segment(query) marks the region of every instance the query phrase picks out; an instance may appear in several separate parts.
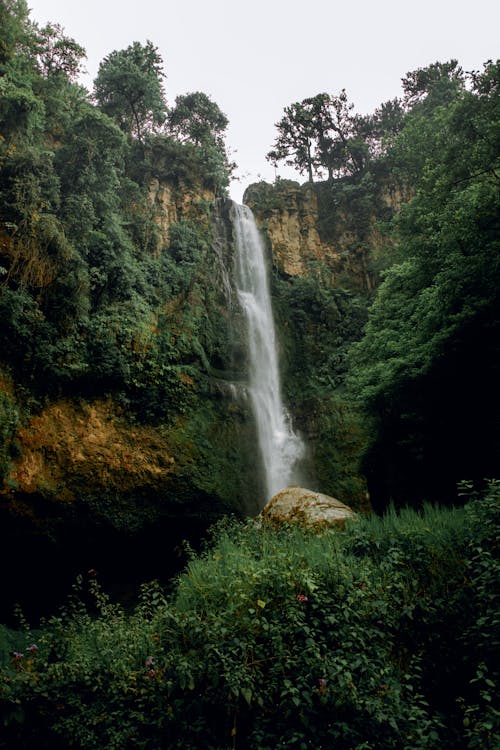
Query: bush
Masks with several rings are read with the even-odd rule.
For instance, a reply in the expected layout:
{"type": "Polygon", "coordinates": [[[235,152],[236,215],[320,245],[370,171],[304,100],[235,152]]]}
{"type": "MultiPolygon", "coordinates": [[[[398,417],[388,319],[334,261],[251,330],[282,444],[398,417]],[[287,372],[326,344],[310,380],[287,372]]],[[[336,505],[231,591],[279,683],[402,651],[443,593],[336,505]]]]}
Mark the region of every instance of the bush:
{"type": "Polygon", "coordinates": [[[78,582],[78,595],[61,615],[50,620],[33,643],[27,634],[20,636],[24,645],[3,670],[2,707],[11,737],[23,747],[152,748],[273,750],[280,747],[372,750],[432,748],[495,748],[499,737],[495,691],[498,618],[492,590],[498,577],[499,486],[493,482],[485,499],[474,499],[462,510],[390,511],[385,517],[361,519],[342,532],[330,530],[315,534],[299,527],[268,528],[253,521],[242,524],[225,520],[214,531],[214,541],[204,553],[191,559],[168,601],[156,582],[144,587],[136,611],[128,615],[102,593],[92,572],[78,582]]]}

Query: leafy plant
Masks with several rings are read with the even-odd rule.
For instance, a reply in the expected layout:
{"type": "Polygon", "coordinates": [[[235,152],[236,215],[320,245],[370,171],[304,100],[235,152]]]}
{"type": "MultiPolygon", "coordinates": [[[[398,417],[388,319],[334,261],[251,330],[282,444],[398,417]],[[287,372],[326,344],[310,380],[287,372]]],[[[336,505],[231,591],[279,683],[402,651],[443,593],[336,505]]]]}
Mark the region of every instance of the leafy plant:
{"type": "Polygon", "coordinates": [[[97,584],[94,570],[78,580],[75,595],[61,614],[48,620],[35,638],[24,632],[9,665],[3,667],[1,703],[9,737],[29,747],[59,746],[69,741],[81,748],[113,747],[232,748],[319,747],[414,748],[494,748],[499,734],[493,694],[498,674],[492,630],[496,623],[492,589],[497,580],[499,500],[498,485],[492,482],[485,497],[471,500],[464,510],[444,510],[428,505],[422,512],[390,510],[384,517],[361,518],[342,531],[328,530],[318,534],[301,527],[267,527],[255,522],[237,523],[227,519],[214,528],[212,542],[201,555],[192,558],[169,598],[156,582],[144,587],[138,606],[130,614],[112,603],[97,584]]]}

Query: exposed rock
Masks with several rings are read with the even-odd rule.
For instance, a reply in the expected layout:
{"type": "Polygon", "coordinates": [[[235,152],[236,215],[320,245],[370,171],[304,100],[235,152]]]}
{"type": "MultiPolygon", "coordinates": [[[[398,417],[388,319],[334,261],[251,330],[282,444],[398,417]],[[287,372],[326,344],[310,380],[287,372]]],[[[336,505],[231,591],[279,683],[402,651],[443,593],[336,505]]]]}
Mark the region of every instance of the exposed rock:
{"type": "Polygon", "coordinates": [[[149,196],[156,212],[156,222],[159,228],[159,252],[164,247],[168,247],[171,226],[183,219],[188,219],[207,222],[206,205],[215,202],[214,192],[200,185],[192,187],[181,184],[177,187],[153,177],[149,186],[149,196]]]}
{"type": "Polygon", "coordinates": [[[252,197],[252,191],[247,191],[246,197],[249,207],[255,211],[256,220],[260,228],[265,231],[270,241],[273,260],[281,271],[290,276],[301,276],[307,272],[307,264],[314,260],[329,264],[336,259],[336,250],[322,243],[317,229],[318,217],[318,204],[317,197],[311,186],[307,185],[303,187],[289,187],[282,197],[282,203],[278,206],[269,207],[265,212],[259,211],[252,197]]]}
{"type": "Polygon", "coordinates": [[[20,455],[12,463],[11,471],[3,491],[4,495],[14,497],[19,494],[25,497],[35,493],[60,502],[72,502],[83,487],[106,490],[129,491],[145,486],[160,487],[175,468],[166,439],[155,428],[131,424],[110,400],[90,403],[62,400],[48,406],[19,430],[18,439],[21,449],[20,455]]]}
{"type": "Polygon", "coordinates": [[[333,497],[297,486],[290,486],[273,496],[261,512],[261,518],[274,523],[289,522],[294,522],[320,526],[343,525],[347,519],[355,519],[356,515],[351,508],[333,497]]]}
{"type": "MultiPolygon", "coordinates": [[[[381,216],[375,205],[360,226],[353,225],[353,218],[346,206],[329,205],[329,216],[335,216],[335,233],[325,232],[318,196],[320,186],[307,183],[303,185],[290,181],[283,181],[273,186],[263,182],[251,185],[245,192],[244,200],[254,212],[258,226],[266,235],[274,266],[282,273],[288,276],[306,276],[319,264],[329,274],[331,283],[365,292],[373,289],[377,282],[377,275],[371,265],[388,246],[389,240],[380,227],[381,216]]],[[[378,200],[388,214],[393,215],[411,196],[398,185],[380,184],[378,200]]]]}

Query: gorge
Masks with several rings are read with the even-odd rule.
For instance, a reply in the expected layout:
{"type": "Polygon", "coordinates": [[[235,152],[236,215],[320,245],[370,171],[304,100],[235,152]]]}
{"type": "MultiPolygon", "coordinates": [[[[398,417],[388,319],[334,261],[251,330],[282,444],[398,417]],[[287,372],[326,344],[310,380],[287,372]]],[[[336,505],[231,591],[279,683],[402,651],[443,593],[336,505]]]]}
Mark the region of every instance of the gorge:
{"type": "Polygon", "coordinates": [[[499,63],[466,75],[454,60],[406,74],[401,99],[382,104],[371,116],[354,115],[346,93],[316,95],[286,107],[269,160],[293,162],[307,183],[280,179],[248,185],[240,207],[227,196],[234,165],[224,139],[229,120],[207,94],[194,91],[167,104],[161,55],[152,43],[135,42],[103,59],[91,94],[76,82],[83,50],[56,25],[33,25],[25,0],[0,1],[0,746],[0,750],[139,750],[258,750],[323,748],[389,750],[498,750],[498,639],[500,399],[500,287],[498,119],[499,63]],[[307,486],[307,512],[317,500],[314,523],[282,503],[282,487],[299,481],[307,486]],[[261,506],[277,491],[279,514],[260,515],[261,506]],[[339,499],[328,528],[323,511],[327,495],[339,499]]]}

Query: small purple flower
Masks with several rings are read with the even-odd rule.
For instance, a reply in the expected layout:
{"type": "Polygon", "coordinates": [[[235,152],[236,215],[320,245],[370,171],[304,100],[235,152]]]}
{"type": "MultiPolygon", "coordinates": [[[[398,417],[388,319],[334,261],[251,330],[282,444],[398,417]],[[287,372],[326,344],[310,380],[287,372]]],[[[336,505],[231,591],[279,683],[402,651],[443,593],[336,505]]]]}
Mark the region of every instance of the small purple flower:
{"type": "Polygon", "coordinates": [[[146,659],[145,664],[146,668],[151,669],[153,669],[154,665],[154,657],[150,656],[146,659]]]}
{"type": "Polygon", "coordinates": [[[308,597],[306,595],[302,594],[297,594],[296,597],[297,601],[303,603],[308,601],[308,597]]]}
{"type": "Polygon", "coordinates": [[[319,678],[318,681],[319,691],[321,694],[325,694],[327,690],[326,680],[322,678],[319,678]]]}
{"type": "Polygon", "coordinates": [[[36,644],[32,644],[25,650],[31,654],[35,654],[38,650],[38,646],[36,644]]]}
{"type": "Polygon", "coordinates": [[[16,669],[20,670],[24,670],[23,661],[23,654],[19,652],[15,651],[13,652],[12,653],[12,657],[11,662],[15,665],[16,669]]]}
{"type": "Polygon", "coordinates": [[[151,669],[147,672],[147,676],[151,678],[153,678],[156,674],[156,673],[155,669],[151,669]]]}

